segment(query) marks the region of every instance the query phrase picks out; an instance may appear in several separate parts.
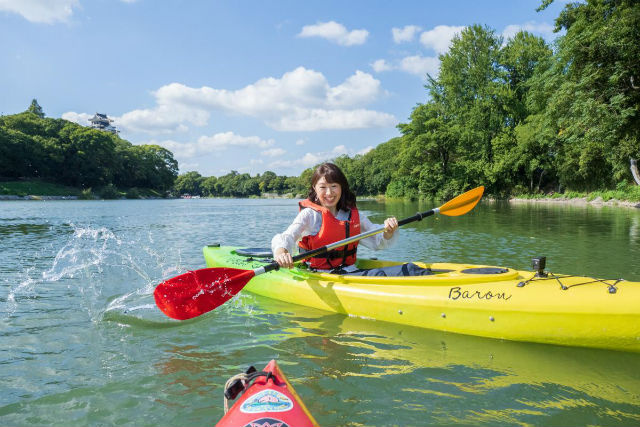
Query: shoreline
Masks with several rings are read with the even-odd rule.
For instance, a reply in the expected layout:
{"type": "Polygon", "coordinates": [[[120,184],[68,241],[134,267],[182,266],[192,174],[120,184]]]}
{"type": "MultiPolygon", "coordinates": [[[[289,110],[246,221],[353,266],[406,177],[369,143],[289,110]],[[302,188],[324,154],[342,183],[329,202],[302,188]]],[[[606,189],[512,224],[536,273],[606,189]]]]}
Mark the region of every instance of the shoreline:
{"type": "Polygon", "coordinates": [[[39,201],[48,200],[77,200],[80,198],[77,196],[62,196],[28,195],[24,196],[12,195],[0,195],[0,201],[25,200],[41,200],[39,201]]]}
{"type": "MultiPolygon", "coordinates": [[[[486,198],[485,201],[498,202],[505,201],[509,203],[518,204],[532,203],[553,204],[577,206],[610,207],[620,207],[640,209],[640,202],[624,201],[613,199],[605,201],[600,196],[588,202],[587,197],[577,198],[523,198],[513,197],[515,198],[504,199],[486,198]]],[[[37,201],[60,200],[80,200],[79,196],[62,196],[40,195],[28,195],[24,196],[12,195],[0,195],[0,201],[37,201]]],[[[269,199],[282,198],[284,199],[293,198],[289,195],[285,195],[275,196],[271,194],[256,198],[265,199],[269,199]]],[[[386,199],[383,197],[364,197],[360,200],[374,200],[378,201],[386,199]]]]}
{"type": "MultiPolygon", "coordinates": [[[[518,204],[525,203],[535,203],[558,204],[580,206],[609,207],[621,207],[636,208],[640,209],[640,202],[623,201],[615,199],[611,199],[607,201],[603,201],[602,197],[598,197],[590,201],[588,201],[586,197],[578,198],[562,198],[557,198],[511,198],[507,200],[510,203],[518,204]]],[[[494,201],[498,199],[490,199],[494,201]]]]}

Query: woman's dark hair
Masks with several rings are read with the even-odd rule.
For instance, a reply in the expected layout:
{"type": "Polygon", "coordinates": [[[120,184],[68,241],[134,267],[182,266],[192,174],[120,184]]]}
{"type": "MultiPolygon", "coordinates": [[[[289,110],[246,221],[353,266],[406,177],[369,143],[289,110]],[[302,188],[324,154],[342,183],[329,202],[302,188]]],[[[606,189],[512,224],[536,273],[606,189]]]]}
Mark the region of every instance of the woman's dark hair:
{"type": "Polygon", "coordinates": [[[346,211],[356,206],[356,196],[350,189],[349,184],[345,176],[338,166],[332,163],[327,162],[318,166],[315,170],[312,176],[310,189],[308,198],[312,203],[320,204],[314,188],[317,182],[324,176],[328,183],[338,183],[341,187],[341,196],[336,208],[346,211]]]}

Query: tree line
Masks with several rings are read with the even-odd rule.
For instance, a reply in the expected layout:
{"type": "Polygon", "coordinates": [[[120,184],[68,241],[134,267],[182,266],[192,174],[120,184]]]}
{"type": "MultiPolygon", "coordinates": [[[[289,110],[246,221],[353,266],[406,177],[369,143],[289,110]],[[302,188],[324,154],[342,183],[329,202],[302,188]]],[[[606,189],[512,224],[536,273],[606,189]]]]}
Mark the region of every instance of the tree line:
{"type": "MultiPolygon", "coordinates": [[[[334,160],[343,170],[356,194],[409,198],[447,198],[478,185],[485,185],[488,193],[498,196],[518,194],[624,189],[634,185],[630,165],[640,154],[640,2],[636,0],[588,0],[584,3],[568,3],[556,19],[556,31],[566,31],[552,45],[524,30],[506,40],[488,26],[472,25],[453,38],[449,50],[440,56],[439,75],[429,77],[425,86],[427,101],[414,107],[407,123],[398,124],[401,135],[379,145],[364,155],[338,157],[334,160]]],[[[270,190],[280,191],[283,187],[272,187],[269,180],[232,173],[223,177],[204,179],[201,193],[205,195],[246,196],[270,190]]],[[[310,172],[308,168],[297,180],[280,176],[278,183],[288,183],[287,191],[305,194],[310,172]]],[[[546,9],[554,0],[542,0],[539,10],[546,9]]]]}
{"type": "MultiPolygon", "coordinates": [[[[398,126],[402,135],[380,145],[365,155],[337,158],[336,162],[344,169],[359,194],[385,194],[396,197],[448,197],[478,185],[485,185],[489,193],[499,195],[550,192],[606,190],[631,186],[633,181],[629,163],[640,156],[640,3],[636,0],[589,0],[585,3],[569,3],[556,20],[556,31],[566,31],[552,47],[541,38],[523,31],[506,41],[487,26],[472,25],[453,38],[449,51],[440,56],[440,70],[436,77],[428,76],[426,87],[428,100],[413,109],[409,121],[398,126]]],[[[544,0],[539,9],[545,9],[554,0],[544,0]]]]}
{"type": "MultiPolygon", "coordinates": [[[[623,189],[634,184],[629,165],[640,156],[640,6],[638,0],[591,0],[567,4],[555,21],[557,31],[565,31],[552,45],[524,30],[506,40],[487,26],[471,25],[453,38],[449,50],[441,56],[438,76],[427,76],[425,103],[415,105],[407,122],[397,125],[401,135],[377,146],[367,154],[334,158],[345,173],[356,194],[411,198],[447,198],[473,187],[484,184],[488,193],[498,196],[532,193],[623,189]]],[[[133,145],[119,137],[62,120],[45,119],[41,107],[33,103],[26,113],[0,117],[0,175],[7,177],[37,177],[72,186],[85,187],[112,184],[119,187],[144,187],[200,196],[249,197],[269,193],[305,195],[313,168],[307,169],[298,177],[279,176],[269,170],[253,177],[233,171],[221,177],[203,177],[196,171],[177,176],[178,165],[170,151],[155,145],[133,145]]],[[[542,0],[539,11],[549,6],[554,0],[542,0]]]]}
{"type": "Polygon", "coordinates": [[[299,177],[278,176],[273,171],[267,171],[253,177],[246,173],[240,173],[234,171],[219,177],[204,177],[194,170],[178,176],[174,184],[174,191],[176,195],[194,195],[208,197],[236,197],[243,198],[262,195],[266,193],[282,195],[287,194],[294,196],[305,195],[308,190],[309,182],[312,170],[308,169],[299,177]]]}
{"type": "Polygon", "coordinates": [[[0,175],[5,179],[36,178],[55,183],[84,189],[114,186],[120,188],[143,188],[155,190],[163,193],[171,190],[178,173],[178,164],[169,150],[156,145],[134,145],[114,134],[82,126],[63,119],[45,118],[41,108],[34,99],[28,111],[14,115],[0,116],[0,175]]]}

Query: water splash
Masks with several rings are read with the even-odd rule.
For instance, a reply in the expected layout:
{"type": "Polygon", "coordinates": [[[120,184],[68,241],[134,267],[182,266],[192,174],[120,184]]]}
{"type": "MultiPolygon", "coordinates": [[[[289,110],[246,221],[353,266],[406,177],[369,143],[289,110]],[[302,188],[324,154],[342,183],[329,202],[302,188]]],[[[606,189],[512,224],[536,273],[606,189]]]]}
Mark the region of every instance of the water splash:
{"type": "Polygon", "coordinates": [[[101,320],[105,311],[124,300],[128,302],[134,296],[141,300],[133,303],[143,306],[153,306],[152,294],[154,286],[161,278],[186,270],[181,264],[179,253],[163,253],[155,249],[153,235],[148,231],[123,237],[107,227],[100,227],[69,224],[73,231],[61,247],[40,250],[30,257],[34,265],[27,267],[19,274],[20,278],[15,286],[10,284],[6,302],[6,319],[20,311],[27,311],[31,308],[55,299],[68,298],[68,309],[82,308],[92,322],[97,322],[101,320]],[[118,297],[114,300],[114,291],[118,297]]]}

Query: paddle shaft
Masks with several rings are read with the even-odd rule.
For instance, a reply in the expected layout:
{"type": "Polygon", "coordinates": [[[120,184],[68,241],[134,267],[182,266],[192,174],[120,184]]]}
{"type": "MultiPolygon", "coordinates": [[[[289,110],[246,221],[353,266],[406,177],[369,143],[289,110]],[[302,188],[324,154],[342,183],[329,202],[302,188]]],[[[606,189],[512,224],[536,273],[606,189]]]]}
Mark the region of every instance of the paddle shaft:
{"type": "MultiPolygon", "coordinates": [[[[385,231],[385,226],[381,226],[372,230],[350,237],[344,239],[325,246],[301,253],[293,257],[293,262],[295,262],[325,254],[326,253],[334,249],[377,234],[385,231]]],[[[435,208],[428,211],[420,212],[413,216],[398,221],[398,225],[401,226],[412,222],[419,221],[426,217],[433,215],[439,211],[439,208],[435,208]]],[[[279,269],[279,264],[275,261],[270,264],[253,270],[256,276],[260,274],[279,269]]]]}

